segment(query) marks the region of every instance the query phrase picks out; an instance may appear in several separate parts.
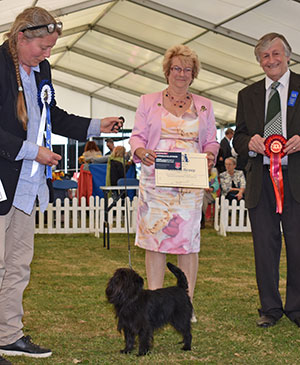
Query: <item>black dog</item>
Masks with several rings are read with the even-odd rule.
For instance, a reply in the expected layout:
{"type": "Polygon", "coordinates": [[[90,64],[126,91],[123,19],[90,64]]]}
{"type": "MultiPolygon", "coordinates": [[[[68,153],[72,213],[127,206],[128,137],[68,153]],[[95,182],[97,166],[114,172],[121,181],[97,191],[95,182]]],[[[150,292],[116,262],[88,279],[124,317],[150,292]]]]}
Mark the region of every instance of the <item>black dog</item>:
{"type": "Polygon", "coordinates": [[[187,293],[188,285],[185,274],[178,268],[169,262],[167,265],[169,269],[177,278],[177,286],[170,287],[154,290],[143,290],[144,281],[134,270],[126,268],[117,269],[115,273],[108,283],[106,290],[106,295],[110,303],[114,305],[118,322],[118,332],[124,331],[125,341],[125,347],[120,353],[128,353],[132,351],[134,346],[135,336],[139,336],[139,355],[145,355],[150,349],[153,339],[153,331],[169,323],[183,336],[183,350],[191,350],[191,320],[193,308],[189,297],[187,293]]]}

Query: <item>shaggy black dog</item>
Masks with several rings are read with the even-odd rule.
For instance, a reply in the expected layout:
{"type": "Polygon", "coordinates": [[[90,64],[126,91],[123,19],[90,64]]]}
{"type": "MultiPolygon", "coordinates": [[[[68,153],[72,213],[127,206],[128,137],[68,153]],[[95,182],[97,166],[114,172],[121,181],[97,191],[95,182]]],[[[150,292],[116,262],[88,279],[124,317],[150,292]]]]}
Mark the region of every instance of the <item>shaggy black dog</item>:
{"type": "Polygon", "coordinates": [[[188,287],[187,280],[184,273],[178,268],[169,262],[167,265],[169,269],[177,278],[177,286],[170,287],[154,290],[143,290],[144,280],[134,270],[126,268],[121,268],[117,269],[113,276],[109,281],[106,290],[106,295],[110,303],[114,305],[116,316],[118,319],[118,332],[124,331],[125,341],[125,348],[120,352],[127,353],[132,351],[134,346],[135,336],[139,336],[139,355],[145,355],[150,349],[153,339],[153,331],[169,323],[183,336],[183,350],[191,350],[191,343],[192,339],[191,330],[191,320],[193,308],[187,292],[188,287]]]}

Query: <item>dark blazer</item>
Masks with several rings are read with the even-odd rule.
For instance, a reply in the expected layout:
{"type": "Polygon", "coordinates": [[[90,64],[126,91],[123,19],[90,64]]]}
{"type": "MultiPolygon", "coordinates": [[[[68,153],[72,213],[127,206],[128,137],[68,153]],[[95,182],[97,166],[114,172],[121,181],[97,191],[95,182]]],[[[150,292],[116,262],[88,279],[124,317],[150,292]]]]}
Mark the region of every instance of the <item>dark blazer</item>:
{"type": "MultiPolygon", "coordinates": [[[[22,165],[22,161],[14,161],[21,147],[24,140],[26,140],[26,133],[16,115],[16,106],[18,89],[17,84],[14,65],[8,51],[8,46],[6,41],[0,48],[0,178],[4,187],[7,196],[7,200],[0,203],[0,215],[7,214],[11,207],[13,200],[20,172],[22,165]]],[[[55,102],[53,107],[51,107],[51,113],[52,131],[63,136],[84,141],[87,135],[87,131],[91,119],[72,115],[57,107],[55,102]]],[[[35,73],[37,85],[43,80],[51,80],[50,66],[47,60],[40,63],[40,73],[35,73]]]]}
{"type": "MultiPolygon", "coordinates": [[[[233,140],[233,145],[237,153],[245,158],[248,156],[248,144],[252,136],[256,134],[263,136],[265,111],[265,79],[264,79],[245,88],[239,92],[236,120],[236,128],[233,140]]],[[[246,183],[245,200],[247,208],[254,208],[258,203],[262,189],[263,167],[263,156],[259,154],[254,158],[249,158],[246,167],[246,183]]],[[[296,152],[288,156],[288,177],[291,191],[294,199],[300,203],[300,152],[296,152]]],[[[300,135],[300,96],[298,96],[294,106],[287,106],[287,140],[294,135],[300,135]]],[[[291,71],[288,94],[288,100],[292,91],[296,91],[300,93],[300,75],[291,71]]]]}
{"type": "Polygon", "coordinates": [[[232,156],[230,143],[226,137],[225,137],[221,140],[220,145],[221,157],[222,155],[224,162],[225,160],[225,159],[232,156]]]}
{"type": "Polygon", "coordinates": [[[232,156],[230,143],[226,137],[225,137],[221,140],[220,145],[220,147],[219,152],[217,157],[217,161],[216,166],[218,170],[219,173],[223,172],[226,170],[225,167],[225,159],[232,156]],[[222,160],[219,159],[222,158],[222,160]]]}

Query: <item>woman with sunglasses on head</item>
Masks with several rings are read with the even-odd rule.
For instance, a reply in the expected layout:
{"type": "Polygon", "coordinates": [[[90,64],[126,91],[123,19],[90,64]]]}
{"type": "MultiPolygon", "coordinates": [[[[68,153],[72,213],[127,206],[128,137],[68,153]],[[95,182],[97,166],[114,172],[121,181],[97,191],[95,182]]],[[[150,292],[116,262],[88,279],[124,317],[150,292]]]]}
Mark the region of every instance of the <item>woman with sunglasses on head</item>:
{"type": "Polygon", "coordinates": [[[166,262],[166,254],[176,254],[179,266],[187,277],[190,297],[192,301],[198,270],[198,253],[200,249],[200,229],[203,189],[168,188],[155,186],[155,165],[156,151],[197,152],[206,153],[209,167],[213,167],[218,151],[219,145],[216,140],[216,133],[215,120],[211,102],[206,98],[190,93],[188,89],[198,74],[200,66],[197,54],[185,45],[178,45],[166,50],[163,62],[163,69],[168,85],[164,91],[142,96],[136,114],[135,123],[130,141],[133,160],[142,164],[141,172],[136,241],[136,245],[146,250],[146,270],[149,289],[161,288],[163,284],[166,262]]]}
{"type": "MultiPolygon", "coordinates": [[[[40,210],[45,211],[49,201],[49,190],[46,182],[45,169],[50,181],[51,166],[57,164],[62,157],[51,150],[51,130],[57,134],[84,141],[92,136],[99,136],[100,132],[110,132],[122,126],[121,120],[116,117],[93,119],[76,116],[68,113],[56,106],[51,78],[50,66],[47,60],[62,30],[62,23],[58,22],[43,8],[33,7],[25,10],[17,16],[10,30],[6,35],[7,39],[0,48],[0,218],[0,355],[25,355],[33,357],[47,357],[51,355],[51,351],[34,344],[28,336],[24,337],[22,319],[23,315],[22,300],[24,291],[29,281],[31,260],[33,255],[35,215],[35,203],[38,198],[40,210]],[[47,137],[45,142],[43,135],[46,125],[47,137]]],[[[0,364],[10,364],[7,360],[0,356],[0,364]]]]}

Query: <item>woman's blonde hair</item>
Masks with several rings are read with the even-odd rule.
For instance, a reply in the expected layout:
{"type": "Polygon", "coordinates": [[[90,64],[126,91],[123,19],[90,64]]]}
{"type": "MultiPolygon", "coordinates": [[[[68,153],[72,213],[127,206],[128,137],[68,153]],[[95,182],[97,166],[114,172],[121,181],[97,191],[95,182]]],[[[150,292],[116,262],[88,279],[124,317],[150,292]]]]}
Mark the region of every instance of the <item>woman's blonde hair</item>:
{"type": "Polygon", "coordinates": [[[126,151],[124,147],[122,146],[118,146],[114,148],[112,153],[111,156],[114,157],[124,157],[126,151]]]}
{"type": "MultiPolygon", "coordinates": [[[[4,35],[8,40],[9,50],[12,57],[14,63],[17,81],[18,90],[17,107],[17,116],[23,126],[24,130],[27,130],[27,125],[28,117],[24,97],[23,90],[19,68],[19,62],[17,50],[18,36],[19,32],[23,31],[25,37],[29,39],[37,38],[41,38],[49,34],[46,27],[44,27],[34,30],[23,30],[27,28],[40,25],[44,25],[52,23],[56,24],[56,20],[49,12],[42,8],[38,7],[32,7],[26,9],[21,13],[17,16],[9,32],[4,35]]],[[[54,30],[60,35],[62,30],[57,28],[54,30]]]]}
{"type": "Polygon", "coordinates": [[[172,60],[174,57],[178,57],[184,65],[188,66],[190,65],[190,61],[192,61],[192,81],[197,77],[201,67],[200,62],[197,55],[192,49],[185,45],[175,45],[167,50],[165,53],[163,61],[163,71],[167,81],[169,76],[172,64],[172,60]]]}

